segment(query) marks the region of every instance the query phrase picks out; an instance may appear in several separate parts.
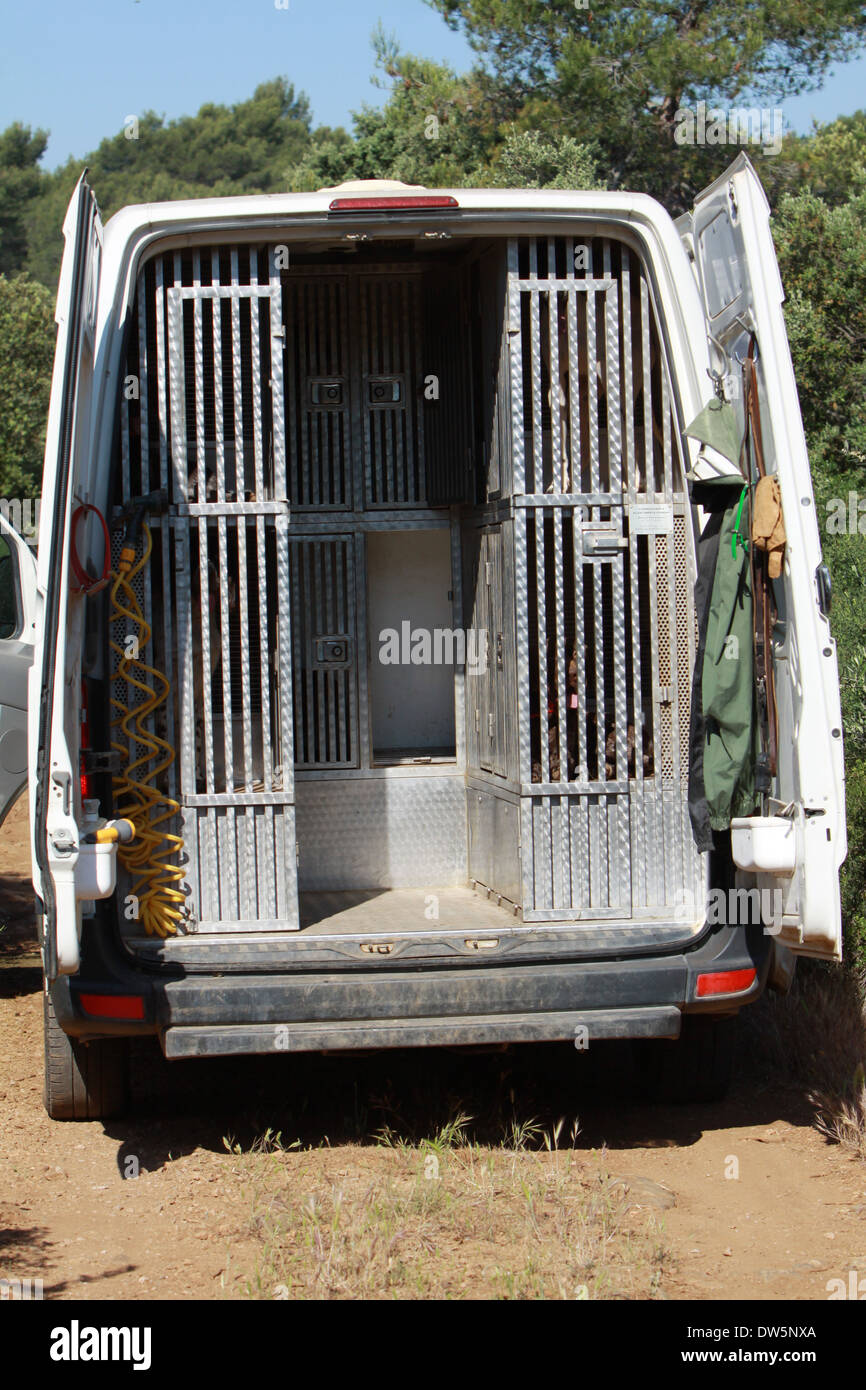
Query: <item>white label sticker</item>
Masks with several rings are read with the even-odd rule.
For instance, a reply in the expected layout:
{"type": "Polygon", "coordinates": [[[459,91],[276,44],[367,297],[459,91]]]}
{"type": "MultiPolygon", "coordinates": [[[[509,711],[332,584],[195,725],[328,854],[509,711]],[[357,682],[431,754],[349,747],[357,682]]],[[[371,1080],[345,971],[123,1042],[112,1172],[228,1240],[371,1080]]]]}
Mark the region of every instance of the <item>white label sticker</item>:
{"type": "Polygon", "coordinates": [[[629,511],[629,527],[631,535],[658,535],[673,534],[673,513],[671,508],[664,504],[638,504],[631,507],[629,511]]]}

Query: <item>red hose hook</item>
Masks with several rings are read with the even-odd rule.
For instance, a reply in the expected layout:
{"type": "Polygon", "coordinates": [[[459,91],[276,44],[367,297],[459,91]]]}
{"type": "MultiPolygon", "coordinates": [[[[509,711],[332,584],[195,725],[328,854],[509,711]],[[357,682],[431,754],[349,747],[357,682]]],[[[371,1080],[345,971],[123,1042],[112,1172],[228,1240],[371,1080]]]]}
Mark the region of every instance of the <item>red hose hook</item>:
{"type": "Polygon", "coordinates": [[[80,504],[72,514],[71,524],[70,564],[77,583],[73,588],[77,592],[88,594],[96,594],[109,583],[111,560],[111,544],[109,531],[105,519],[99,509],[90,504],[80,504]],[[102,527],[104,542],[104,558],[102,576],[95,578],[87,573],[80,561],[77,549],[77,538],[79,522],[89,513],[95,514],[102,527]]]}

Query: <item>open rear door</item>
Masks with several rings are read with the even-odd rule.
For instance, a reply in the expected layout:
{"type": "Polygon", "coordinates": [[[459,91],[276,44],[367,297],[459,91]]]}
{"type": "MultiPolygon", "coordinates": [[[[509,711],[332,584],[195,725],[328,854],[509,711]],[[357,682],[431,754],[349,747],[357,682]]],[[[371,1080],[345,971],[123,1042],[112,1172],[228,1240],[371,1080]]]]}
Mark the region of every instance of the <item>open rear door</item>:
{"type": "Polygon", "coordinates": [[[793,874],[760,876],[759,885],[782,893],[782,916],[775,928],[781,941],[797,953],[835,960],[841,957],[841,920],[838,872],[846,853],[842,731],[835,643],[830,635],[828,595],[806,445],[782,307],[784,296],[770,229],[768,201],[751,163],[743,153],[696,201],[692,213],[678,223],[689,253],[694,257],[711,341],[726,354],[725,385],[743,431],[743,403],[738,364],[746,355],[752,335],[756,340],[758,392],[766,470],[779,478],[787,540],[783,572],[774,585],[779,615],[773,654],[778,706],[778,774],[773,793],[794,823],[796,838],[796,865],[793,874]]]}
{"type": "Polygon", "coordinates": [[[36,614],[36,571],[35,560],[26,543],[5,518],[0,513],[0,826],[20,794],[26,789],[28,780],[27,731],[28,679],[33,658],[36,614]]]}
{"type": "Polygon", "coordinates": [[[78,752],[77,733],[78,701],[71,698],[77,687],[78,668],[67,670],[67,629],[69,618],[70,521],[74,480],[90,445],[96,314],[102,228],[94,196],[82,175],[70,202],[63,228],[65,244],[56,309],[58,331],[47,432],[37,575],[37,639],[30,688],[30,764],[34,780],[32,816],[34,885],[44,907],[43,960],[48,980],[60,973],[75,973],[79,964],[79,911],[75,888],[78,839],[74,800],[78,752]]]}

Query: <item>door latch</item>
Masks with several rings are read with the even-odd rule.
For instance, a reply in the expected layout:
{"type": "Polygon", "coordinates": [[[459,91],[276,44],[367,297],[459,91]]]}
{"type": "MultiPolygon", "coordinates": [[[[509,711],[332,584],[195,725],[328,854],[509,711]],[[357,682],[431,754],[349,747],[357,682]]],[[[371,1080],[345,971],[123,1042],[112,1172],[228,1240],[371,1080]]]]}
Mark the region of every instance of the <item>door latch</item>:
{"type": "Polygon", "coordinates": [[[76,843],[71,833],[65,829],[60,829],[51,836],[51,844],[54,851],[57,855],[65,856],[70,855],[76,851],[77,847],[76,843]]]}
{"type": "Polygon", "coordinates": [[[320,666],[335,666],[348,664],[351,660],[351,643],[347,637],[323,637],[316,640],[316,664],[320,666]]]}

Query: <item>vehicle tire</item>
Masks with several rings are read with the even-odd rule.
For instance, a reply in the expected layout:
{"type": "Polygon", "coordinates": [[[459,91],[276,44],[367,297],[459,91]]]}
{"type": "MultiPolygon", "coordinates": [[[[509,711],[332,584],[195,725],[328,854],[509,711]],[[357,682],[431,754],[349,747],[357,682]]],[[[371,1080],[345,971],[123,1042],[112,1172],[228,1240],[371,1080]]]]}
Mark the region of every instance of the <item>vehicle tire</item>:
{"type": "Polygon", "coordinates": [[[733,1073],[737,1017],[716,1018],[712,1016],[683,1015],[681,1036],[676,1040],[656,1040],[638,1045],[637,1063],[642,1091],[653,1099],[670,1103],[714,1102],[723,1099],[729,1088],[733,1073]]]}
{"type": "Polygon", "coordinates": [[[100,1039],[86,1043],[70,1037],[64,1032],[57,1021],[50,995],[43,993],[44,1049],[44,1075],[43,1102],[49,1117],[59,1120],[84,1120],[107,1119],[121,1114],[125,1106],[127,1090],[127,1043],[125,1038],[100,1039]]]}

